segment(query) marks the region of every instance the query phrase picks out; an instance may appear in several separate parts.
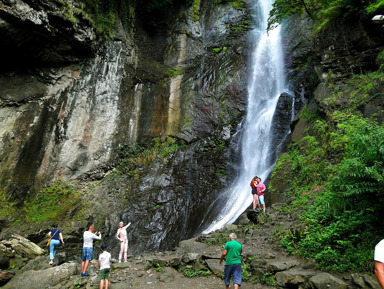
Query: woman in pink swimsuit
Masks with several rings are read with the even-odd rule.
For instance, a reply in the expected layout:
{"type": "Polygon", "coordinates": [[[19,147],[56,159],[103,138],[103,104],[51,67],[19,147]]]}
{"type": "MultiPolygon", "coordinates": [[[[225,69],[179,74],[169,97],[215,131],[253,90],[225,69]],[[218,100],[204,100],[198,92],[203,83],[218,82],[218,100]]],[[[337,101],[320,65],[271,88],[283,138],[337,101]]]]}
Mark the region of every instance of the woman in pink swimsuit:
{"type": "Polygon", "coordinates": [[[122,226],[124,225],[123,222],[120,222],[119,225],[119,229],[117,230],[116,237],[120,242],[120,248],[119,259],[119,263],[121,263],[123,252],[124,254],[124,262],[127,262],[127,258],[128,242],[127,232],[126,230],[131,224],[132,223],[128,223],[126,226],[122,226]]]}

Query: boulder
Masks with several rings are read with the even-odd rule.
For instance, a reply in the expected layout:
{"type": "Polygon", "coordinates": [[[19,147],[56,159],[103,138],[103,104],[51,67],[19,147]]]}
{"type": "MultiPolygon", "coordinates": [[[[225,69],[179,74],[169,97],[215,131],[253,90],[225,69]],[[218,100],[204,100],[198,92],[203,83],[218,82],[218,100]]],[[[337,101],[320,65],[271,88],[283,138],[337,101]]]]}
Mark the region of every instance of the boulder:
{"type": "Polygon", "coordinates": [[[180,265],[181,263],[182,257],[178,256],[155,256],[151,261],[154,265],[164,267],[175,267],[180,265]]]}
{"type": "Polygon", "coordinates": [[[289,270],[285,271],[279,272],[275,274],[275,278],[278,285],[282,287],[295,288],[300,284],[302,284],[307,283],[310,278],[316,274],[316,272],[315,271],[307,270],[289,270]]]}
{"type": "Polygon", "coordinates": [[[11,279],[13,278],[14,274],[9,271],[5,270],[4,271],[0,271],[0,286],[4,285],[5,284],[11,279]]]}
{"type": "Polygon", "coordinates": [[[179,242],[179,245],[177,251],[182,254],[191,253],[202,253],[206,251],[206,250],[209,246],[206,244],[200,242],[196,242],[196,239],[194,238],[192,239],[190,239],[179,242]]]}
{"type": "Polygon", "coordinates": [[[79,272],[77,264],[73,262],[69,262],[57,267],[54,267],[43,270],[37,271],[32,270],[23,272],[18,274],[7,283],[3,288],[6,289],[17,289],[26,287],[26,280],[28,280],[28,289],[34,289],[49,288],[69,279],[71,276],[79,274],[79,272]]]}
{"type": "Polygon", "coordinates": [[[352,274],[351,276],[353,283],[357,285],[359,288],[366,289],[379,289],[381,288],[376,278],[372,276],[365,274],[361,274],[355,273],[357,274],[352,274]]]}
{"type": "Polygon", "coordinates": [[[182,262],[186,264],[193,262],[194,262],[198,261],[201,257],[201,254],[195,253],[187,253],[182,256],[182,262]]]}
{"type": "Polygon", "coordinates": [[[209,269],[216,275],[219,276],[224,273],[224,267],[223,262],[220,266],[218,259],[209,259],[205,260],[209,269]]]}
{"type": "Polygon", "coordinates": [[[45,253],[45,251],[36,244],[21,236],[16,234],[8,235],[8,239],[2,240],[0,243],[0,262],[3,269],[6,265],[13,266],[18,266],[26,264],[28,260],[33,259],[45,253]]]}
{"type": "Polygon", "coordinates": [[[347,289],[349,285],[342,280],[328,273],[323,272],[323,273],[318,274],[315,276],[311,277],[309,281],[310,281],[314,288],[319,289],[330,289],[328,288],[337,289],[347,289]]]}
{"type": "Polygon", "coordinates": [[[166,268],[164,272],[159,276],[159,281],[165,283],[173,281],[175,279],[175,275],[174,274],[178,272],[171,268],[166,268]]]}
{"type": "Polygon", "coordinates": [[[266,267],[268,272],[275,272],[284,271],[289,269],[300,264],[299,263],[297,260],[288,260],[286,261],[272,261],[267,263],[266,267]]]}

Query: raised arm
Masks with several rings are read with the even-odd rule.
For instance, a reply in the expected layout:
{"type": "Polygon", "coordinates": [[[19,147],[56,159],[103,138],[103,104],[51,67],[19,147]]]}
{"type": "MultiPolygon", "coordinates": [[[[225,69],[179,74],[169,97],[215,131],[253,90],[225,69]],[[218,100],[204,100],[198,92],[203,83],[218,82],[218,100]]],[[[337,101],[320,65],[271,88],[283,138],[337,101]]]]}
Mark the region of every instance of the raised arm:
{"type": "Polygon", "coordinates": [[[123,229],[127,229],[131,224],[131,222],[129,223],[125,226],[124,225],[123,229]]]}
{"type": "Polygon", "coordinates": [[[98,232],[100,234],[97,234],[99,235],[93,234],[92,238],[98,240],[102,239],[101,238],[101,234],[102,233],[98,232]]]}

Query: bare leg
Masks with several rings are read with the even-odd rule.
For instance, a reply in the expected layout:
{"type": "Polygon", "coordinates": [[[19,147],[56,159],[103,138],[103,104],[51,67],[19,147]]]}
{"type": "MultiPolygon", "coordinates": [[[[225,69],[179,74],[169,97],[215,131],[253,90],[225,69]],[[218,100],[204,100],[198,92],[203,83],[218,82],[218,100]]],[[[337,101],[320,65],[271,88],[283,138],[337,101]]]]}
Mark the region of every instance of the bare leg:
{"type": "MultiPolygon", "coordinates": [[[[103,289],[104,283],[104,279],[101,279],[100,282],[100,289],[103,289]]],[[[107,287],[106,286],[106,288],[107,288],[107,287]]]]}
{"type": "Polygon", "coordinates": [[[257,194],[253,194],[253,209],[256,209],[257,204],[258,200],[258,195],[257,194]]]}
{"type": "Polygon", "coordinates": [[[127,262],[127,256],[128,244],[128,240],[124,240],[123,244],[124,242],[124,262],[127,262]]]}
{"type": "Polygon", "coordinates": [[[109,282],[108,279],[105,279],[105,289],[108,289],[109,282]]]}
{"type": "Polygon", "coordinates": [[[121,262],[124,250],[124,241],[121,241],[120,244],[119,260],[119,264],[121,262]]]}
{"type": "Polygon", "coordinates": [[[89,260],[85,260],[87,261],[83,261],[82,266],[82,272],[84,272],[85,273],[89,264],[89,260]],[[84,267],[83,265],[84,262],[84,267]]]}
{"type": "Polygon", "coordinates": [[[239,289],[239,285],[238,284],[234,284],[234,289],[239,289]]]}

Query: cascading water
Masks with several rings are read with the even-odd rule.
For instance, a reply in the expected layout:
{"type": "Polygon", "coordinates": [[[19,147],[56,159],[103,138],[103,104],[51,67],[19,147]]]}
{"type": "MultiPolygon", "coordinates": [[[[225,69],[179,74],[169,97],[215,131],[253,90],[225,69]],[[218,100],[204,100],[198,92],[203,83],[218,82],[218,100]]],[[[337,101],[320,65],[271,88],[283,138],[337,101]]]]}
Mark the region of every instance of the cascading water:
{"type": "MultiPolygon", "coordinates": [[[[278,101],[282,92],[287,91],[284,73],[283,57],[280,33],[280,26],[271,31],[267,32],[267,20],[274,0],[260,0],[254,2],[256,14],[254,18],[256,22],[256,27],[251,33],[251,43],[254,43],[251,66],[252,70],[249,81],[248,90],[248,100],[247,115],[241,142],[242,162],[239,171],[239,176],[232,186],[221,192],[216,200],[209,209],[203,222],[203,233],[207,233],[223,227],[227,223],[234,222],[241,213],[251,204],[253,199],[250,190],[250,181],[256,175],[265,179],[271,171],[276,160],[273,151],[280,145],[273,142],[275,132],[272,127],[273,119],[278,101]]],[[[284,135],[290,134],[289,123],[287,123],[284,135]]]]}

